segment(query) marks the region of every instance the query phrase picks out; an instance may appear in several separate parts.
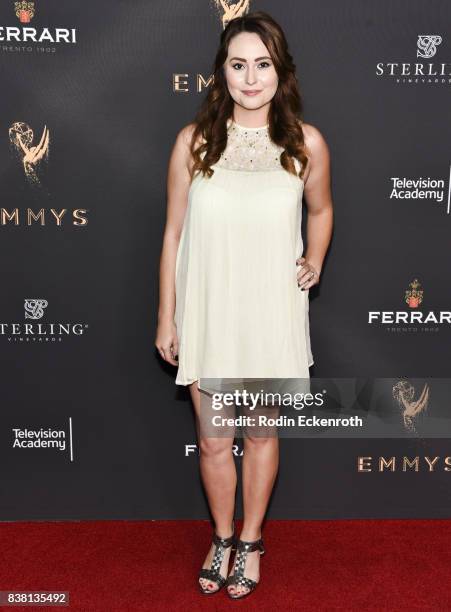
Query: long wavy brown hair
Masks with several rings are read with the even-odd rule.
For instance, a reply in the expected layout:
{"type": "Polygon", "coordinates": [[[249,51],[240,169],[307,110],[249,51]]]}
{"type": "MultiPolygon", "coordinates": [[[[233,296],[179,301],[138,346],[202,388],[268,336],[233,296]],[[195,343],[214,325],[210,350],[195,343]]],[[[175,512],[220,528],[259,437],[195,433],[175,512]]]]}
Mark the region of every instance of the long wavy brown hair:
{"type": "Polygon", "coordinates": [[[193,176],[197,171],[211,178],[214,172],[210,166],[218,161],[227,144],[227,120],[233,116],[234,101],[229,92],[224,70],[224,64],[227,58],[229,44],[232,38],[241,32],[249,32],[256,33],[268,49],[278,76],[278,87],[270,105],[268,116],[269,134],[272,141],[284,148],[280,157],[281,165],[289,172],[298,175],[292,156],[297,158],[302,165],[298,177],[303,178],[308,159],[306,154],[302,124],[303,105],[296,75],[296,67],[288,50],[288,44],[282,29],[270,15],[263,11],[255,11],[231,20],[221,34],[220,43],[213,66],[213,82],[195,117],[190,148],[194,163],[191,170],[193,176]]]}

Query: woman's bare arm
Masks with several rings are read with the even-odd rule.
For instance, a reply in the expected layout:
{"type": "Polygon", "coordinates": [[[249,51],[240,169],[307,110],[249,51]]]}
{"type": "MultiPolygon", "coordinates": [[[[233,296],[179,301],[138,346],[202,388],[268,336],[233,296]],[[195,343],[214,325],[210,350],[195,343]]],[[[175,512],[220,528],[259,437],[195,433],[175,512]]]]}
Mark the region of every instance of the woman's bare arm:
{"type": "Polygon", "coordinates": [[[175,271],[176,257],[188,202],[188,194],[191,181],[190,169],[191,157],[189,148],[193,125],[189,124],[178,133],[170,156],[167,177],[167,206],[166,221],[163,238],[159,272],[159,297],[158,324],[155,344],[164,360],[174,365],[179,365],[174,358],[178,353],[178,341],[174,319],[176,299],[175,290],[175,271]]]}
{"type": "Polygon", "coordinates": [[[330,162],[330,155],[327,143],[319,130],[310,124],[303,124],[306,152],[310,159],[304,187],[304,195],[307,205],[307,222],[306,235],[307,249],[304,257],[296,261],[304,266],[298,274],[298,281],[303,288],[307,289],[318,283],[321,273],[325,256],[331,239],[333,224],[333,207],[331,191],[330,162]],[[310,280],[310,271],[317,272],[310,280]]]}

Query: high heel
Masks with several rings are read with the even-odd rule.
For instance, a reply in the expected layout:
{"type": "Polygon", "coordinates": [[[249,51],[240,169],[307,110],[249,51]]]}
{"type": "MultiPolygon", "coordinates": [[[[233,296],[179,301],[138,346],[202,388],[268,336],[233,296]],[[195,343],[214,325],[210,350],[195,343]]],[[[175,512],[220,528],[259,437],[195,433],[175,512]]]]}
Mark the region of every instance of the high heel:
{"type": "Polygon", "coordinates": [[[204,594],[208,595],[216,593],[226,584],[226,578],[220,574],[221,567],[225,551],[227,548],[232,547],[231,550],[236,549],[235,536],[235,526],[233,521],[232,528],[232,535],[228,538],[220,538],[214,531],[212,540],[216,547],[212,561],[209,568],[202,568],[199,573],[199,578],[204,578],[216,583],[218,588],[214,590],[210,590],[209,588],[205,588],[199,583],[200,591],[204,594]]]}
{"type": "Polygon", "coordinates": [[[262,538],[255,541],[248,542],[238,539],[236,541],[236,548],[237,552],[235,560],[233,573],[226,579],[226,585],[243,586],[249,589],[249,590],[241,594],[231,593],[227,590],[229,597],[233,599],[241,599],[248,595],[255,590],[258,582],[244,576],[245,565],[248,553],[259,550],[261,557],[265,552],[265,550],[262,538]]]}

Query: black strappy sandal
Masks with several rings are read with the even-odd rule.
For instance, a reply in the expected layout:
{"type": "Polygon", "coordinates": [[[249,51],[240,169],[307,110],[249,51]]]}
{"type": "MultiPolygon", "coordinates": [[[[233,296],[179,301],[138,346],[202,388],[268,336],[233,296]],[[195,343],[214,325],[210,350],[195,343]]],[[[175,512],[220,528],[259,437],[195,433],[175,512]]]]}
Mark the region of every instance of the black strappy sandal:
{"type": "Polygon", "coordinates": [[[235,549],[235,527],[233,522],[232,528],[233,532],[229,538],[220,538],[214,531],[212,540],[216,547],[210,568],[202,568],[199,574],[199,578],[204,578],[216,583],[218,588],[214,590],[203,588],[201,584],[198,582],[201,593],[208,595],[217,593],[226,583],[226,577],[222,576],[220,572],[225,550],[232,545],[231,551],[235,549]]]}
{"type": "Polygon", "coordinates": [[[235,560],[233,573],[226,579],[226,585],[243,586],[248,588],[249,590],[241,594],[232,594],[227,589],[228,596],[233,599],[242,599],[251,593],[257,586],[258,582],[244,576],[245,565],[248,553],[260,550],[260,555],[264,555],[265,551],[262,538],[258,540],[249,542],[237,539],[236,543],[237,552],[235,560]]]}

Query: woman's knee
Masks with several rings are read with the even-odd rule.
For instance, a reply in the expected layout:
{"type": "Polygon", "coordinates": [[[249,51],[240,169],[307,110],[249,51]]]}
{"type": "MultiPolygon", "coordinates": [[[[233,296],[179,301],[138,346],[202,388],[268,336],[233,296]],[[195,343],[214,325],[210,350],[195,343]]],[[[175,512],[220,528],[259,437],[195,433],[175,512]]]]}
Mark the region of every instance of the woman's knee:
{"type": "Polygon", "coordinates": [[[203,456],[212,457],[218,457],[225,456],[232,453],[233,438],[221,438],[201,437],[199,445],[200,452],[203,456]]]}
{"type": "Polygon", "coordinates": [[[245,449],[248,448],[257,450],[259,449],[263,449],[267,448],[271,446],[277,446],[278,442],[278,438],[275,436],[266,436],[246,435],[244,438],[244,445],[245,449]]]}

